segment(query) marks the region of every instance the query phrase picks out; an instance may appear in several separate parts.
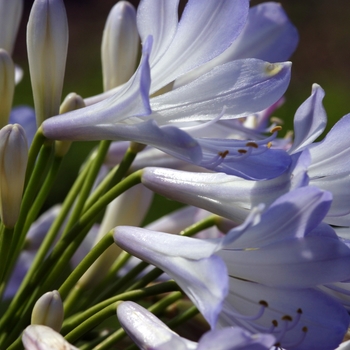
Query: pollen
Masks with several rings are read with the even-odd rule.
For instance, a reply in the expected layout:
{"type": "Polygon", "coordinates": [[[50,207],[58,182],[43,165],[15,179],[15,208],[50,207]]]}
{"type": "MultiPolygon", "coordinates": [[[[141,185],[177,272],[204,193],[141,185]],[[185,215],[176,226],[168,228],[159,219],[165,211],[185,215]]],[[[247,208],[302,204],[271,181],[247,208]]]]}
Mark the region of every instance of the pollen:
{"type": "Polygon", "coordinates": [[[269,76],[273,76],[277,74],[282,70],[283,66],[282,64],[274,63],[266,63],[265,68],[265,73],[269,76]]]}
{"type": "Polygon", "coordinates": [[[272,142],[268,142],[267,144],[267,148],[271,148],[272,144],[272,142]]]}
{"type": "Polygon", "coordinates": [[[282,130],[282,126],[274,126],[276,127],[272,128],[270,132],[272,133],[277,132],[281,130],[282,130]]]}
{"type": "Polygon", "coordinates": [[[229,153],[229,152],[230,151],[226,150],[223,152],[219,152],[218,154],[221,158],[225,158],[229,153]]]}
{"type": "Polygon", "coordinates": [[[258,148],[258,144],[252,141],[250,141],[246,143],[246,146],[249,147],[258,148]]]}

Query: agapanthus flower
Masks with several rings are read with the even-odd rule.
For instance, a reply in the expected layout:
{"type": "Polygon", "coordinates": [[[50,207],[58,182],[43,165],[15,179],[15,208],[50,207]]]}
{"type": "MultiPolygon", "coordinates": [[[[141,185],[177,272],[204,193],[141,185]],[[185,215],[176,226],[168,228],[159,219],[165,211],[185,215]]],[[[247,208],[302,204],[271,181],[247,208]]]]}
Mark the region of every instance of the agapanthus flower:
{"type": "Polygon", "coordinates": [[[214,349],[221,350],[257,350],[270,349],[275,342],[275,338],[271,335],[267,334],[251,334],[242,328],[236,327],[227,327],[220,330],[213,330],[206,333],[201,337],[198,343],[186,339],[180,336],[170,329],[160,320],[150,312],[134,302],[126,301],[117,306],[117,314],[119,321],[132,340],[142,349],[150,349],[159,350],[163,349],[206,350],[214,349]]]}
{"type": "Polygon", "coordinates": [[[79,349],[70,344],[66,341],[62,335],[55,331],[51,328],[47,326],[41,325],[29,325],[24,331],[22,336],[22,340],[25,350],[57,350],[61,349],[68,350],[77,350],[79,349]]]}
{"type": "Polygon", "coordinates": [[[319,285],[345,280],[349,278],[346,266],[350,259],[350,249],[341,242],[329,226],[320,223],[330,207],[331,194],[309,186],[286,193],[274,202],[266,211],[259,215],[253,212],[243,226],[232,229],[224,238],[205,240],[196,239],[130,227],[116,227],[114,235],[116,243],[133,254],[161,268],[182,287],[206,318],[212,327],[215,327],[217,317],[221,325],[238,325],[252,332],[272,333],[275,337],[278,346],[299,349],[332,349],[340,343],[349,323],[347,313],[338,301],[315,289],[319,285]],[[214,257],[224,260],[227,270],[226,275],[229,285],[228,295],[221,294],[212,295],[214,288],[223,288],[224,271],[216,270],[221,284],[213,284],[213,264],[208,277],[208,268],[204,262],[214,257]],[[210,286],[210,291],[203,286],[210,286]],[[221,309],[220,297],[223,304],[221,309]]]}
{"type": "MultiPolygon", "coordinates": [[[[271,139],[268,137],[257,143],[251,144],[245,140],[223,140],[210,137],[210,125],[219,119],[238,117],[262,110],[277,101],[283,94],[289,82],[290,72],[290,62],[272,64],[256,59],[235,60],[215,67],[207,73],[188,83],[158,96],[148,98],[181,76],[211,60],[225,50],[237,37],[243,28],[248,14],[248,1],[208,1],[204,3],[196,0],[189,1],[179,22],[177,20],[177,2],[145,0],[140,3],[137,15],[137,25],[143,44],[143,55],[138,69],[133,77],[127,83],[116,89],[114,95],[97,103],[100,98],[85,101],[94,104],[78,111],[52,118],[43,124],[43,132],[46,137],[57,139],[82,140],[98,140],[103,139],[135,141],[153,146],[181,159],[207,168],[236,174],[243,177],[263,179],[274,177],[283,172],[290,163],[289,155],[279,150],[271,150],[266,146],[271,139]],[[204,124],[209,134],[205,137],[193,138],[186,128],[203,121],[212,121],[204,124]],[[255,171],[259,164],[264,171],[255,171]],[[166,21],[161,14],[165,14],[166,21]]],[[[276,136],[273,131],[272,139],[276,136]]]]}

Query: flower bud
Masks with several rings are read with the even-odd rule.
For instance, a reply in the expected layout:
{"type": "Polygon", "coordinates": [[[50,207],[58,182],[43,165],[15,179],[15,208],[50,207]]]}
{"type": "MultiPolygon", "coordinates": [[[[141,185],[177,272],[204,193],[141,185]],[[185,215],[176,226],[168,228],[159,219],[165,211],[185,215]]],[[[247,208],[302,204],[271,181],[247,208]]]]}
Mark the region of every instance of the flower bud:
{"type": "Polygon", "coordinates": [[[23,345],[26,350],[46,350],[50,349],[73,350],[79,350],[77,348],[67,342],[62,335],[58,333],[49,327],[40,325],[30,325],[24,330],[22,338],[23,345]]]}
{"type": "Polygon", "coordinates": [[[138,33],[136,23],[136,13],[134,7],[129,3],[125,1],[120,1],[114,6],[110,12],[104,29],[102,43],[101,52],[103,75],[103,83],[105,91],[111,89],[128,81],[135,71],[138,51],[139,41],[138,33]]]}
{"type": "Polygon", "coordinates": [[[14,44],[18,29],[23,10],[23,0],[0,0],[0,48],[4,49],[11,55],[13,51],[14,44]]]}
{"type": "Polygon", "coordinates": [[[18,124],[9,124],[0,130],[0,212],[2,221],[5,226],[9,228],[13,228],[17,221],[19,214],[23,190],[28,156],[28,150],[27,141],[24,129],[18,124]]]}
{"type": "Polygon", "coordinates": [[[29,18],[27,29],[27,45],[30,74],[37,120],[37,124],[39,127],[45,119],[58,114],[60,103],[64,76],[68,42],[68,24],[63,0],[35,0],[29,18]]]}
{"type": "Polygon", "coordinates": [[[51,292],[47,292],[38,299],[33,308],[31,320],[31,324],[45,325],[59,332],[62,326],[63,321],[64,317],[64,313],[63,304],[59,292],[55,290],[51,292]]]}
{"type": "MultiPolygon", "coordinates": [[[[66,96],[60,107],[59,113],[62,114],[81,108],[85,107],[85,103],[82,97],[79,95],[75,93],[71,93],[66,96]]],[[[68,151],[71,145],[71,141],[61,141],[59,140],[55,142],[55,152],[56,156],[61,157],[63,157],[68,151]]]]}
{"type": "Polygon", "coordinates": [[[1,128],[8,124],[9,117],[12,105],[15,84],[14,80],[15,76],[14,69],[14,65],[12,60],[9,54],[4,49],[0,49],[0,128],[1,128]]]}

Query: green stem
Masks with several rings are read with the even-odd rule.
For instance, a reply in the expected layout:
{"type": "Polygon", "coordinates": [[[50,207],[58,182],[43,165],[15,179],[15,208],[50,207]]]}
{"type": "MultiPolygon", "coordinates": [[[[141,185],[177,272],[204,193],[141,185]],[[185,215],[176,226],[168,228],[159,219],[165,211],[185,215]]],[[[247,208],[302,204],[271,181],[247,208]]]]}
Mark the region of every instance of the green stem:
{"type": "MultiPolygon", "coordinates": [[[[50,228],[36,255],[32,264],[8,309],[11,309],[13,304],[18,304],[16,300],[23,295],[28,295],[31,293],[29,285],[40,267],[59,231],[70,209],[73,204],[76,197],[80,190],[85,178],[85,176],[88,170],[88,165],[79,175],[73,186],[65,199],[59,214],[50,228]]],[[[2,328],[4,325],[8,324],[8,318],[12,316],[10,313],[6,313],[6,318],[5,316],[1,319],[0,324],[2,328]]]]}
{"type": "MultiPolygon", "coordinates": [[[[158,314],[165,310],[167,307],[182,297],[182,293],[180,292],[174,292],[169,295],[163,298],[158,302],[151,306],[151,307],[147,309],[154,314],[158,314]]],[[[94,348],[94,349],[99,350],[108,350],[112,348],[117,342],[125,336],[125,331],[121,329],[114,333],[94,348]]]]}
{"type": "MultiPolygon", "coordinates": [[[[69,325],[66,321],[61,331],[63,335],[68,331],[70,332],[65,336],[66,340],[72,343],[78,340],[80,337],[106,319],[116,314],[116,307],[118,303],[123,300],[135,300],[154,295],[165,293],[180,289],[173,281],[163,283],[139,290],[136,290],[118,295],[103,302],[84,312],[76,317],[75,316],[69,325]]],[[[177,293],[182,294],[179,292],[175,292],[177,293]]]]}
{"type": "MultiPolygon", "coordinates": [[[[46,173],[50,164],[49,161],[51,157],[52,149],[52,145],[44,145],[41,151],[33,172],[23,196],[19,217],[14,230],[12,243],[9,252],[9,257],[7,265],[7,271],[4,280],[7,281],[12,271],[20,253],[23,247],[24,242],[26,233],[23,229],[26,221],[27,215],[30,210],[38,189],[40,185],[40,180],[46,173]]],[[[2,283],[1,290],[3,290],[5,286],[2,283]]]]}
{"type": "MultiPolygon", "coordinates": [[[[1,223],[0,244],[0,254],[1,258],[0,269],[0,283],[1,285],[4,281],[3,280],[6,274],[6,269],[8,265],[7,263],[9,251],[10,249],[13,237],[13,233],[14,229],[12,228],[7,228],[2,224],[1,223]]],[[[2,296],[3,295],[0,295],[0,300],[2,296]]]]}
{"type": "MultiPolygon", "coordinates": [[[[137,184],[140,183],[142,171],[137,171],[115,186],[95,203],[86,213],[82,215],[80,219],[64,237],[62,237],[46,260],[40,265],[37,272],[29,282],[24,287],[21,292],[16,294],[5,314],[0,321],[0,327],[6,326],[12,315],[25,301],[30,294],[35,300],[42,294],[50,283],[58,277],[66,267],[70,259],[92,225],[97,215],[116,197],[137,184]],[[37,286],[42,287],[35,293],[31,295],[33,289],[37,286]]],[[[13,319],[14,322],[18,322],[18,320],[13,319]]],[[[20,316],[25,318],[25,315],[20,316]]]]}
{"type": "Polygon", "coordinates": [[[46,139],[42,132],[41,126],[37,131],[32,142],[29,152],[28,157],[28,161],[27,165],[26,174],[25,186],[26,186],[31,176],[37,157],[40,150],[42,146],[46,139]]]}
{"type": "Polygon", "coordinates": [[[85,212],[95,202],[107,191],[113,186],[121,181],[126,174],[135,158],[137,153],[133,148],[129,147],[126,152],[122,160],[119,165],[114,168],[110,173],[111,175],[104,180],[97,188],[94,192],[88,199],[84,207],[83,212],[85,212]]]}
{"type": "Polygon", "coordinates": [[[81,190],[77,201],[71,214],[65,229],[63,236],[71,229],[78,220],[81,215],[83,209],[92,187],[95,181],[101,166],[105,158],[109,148],[111,141],[104,140],[100,142],[98,150],[93,160],[88,173],[85,181],[81,190]]]}
{"type": "Polygon", "coordinates": [[[110,246],[114,243],[113,235],[113,231],[110,231],[95,245],[80,263],[74,270],[58,290],[62,299],[62,300],[66,299],[67,295],[76,283],[80,278],[88,269],[101,254],[110,246]]]}
{"type": "Polygon", "coordinates": [[[55,157],[52,166],[47,177],[46,178],[44,183],[40,190],[39,194],[37,195],[35,200],[27,216],[23,230],[26,234],[27,233],[31,225],[37,217],[55,181],[58,171],[62,162],[62,157],[55,157]]]}
{"type": "Polygon", "coordinates": [[[163,283],[144,288],[143,289],[135,290],[119,294],[105,300],[80,313],[80,314],[72,316],[65,320],[62,327],[61,332],[63,335],[70,332],[85,320],[89,318],[109,305],[117,301],[124,300],[136,300],[146,296],[169,292],[175,290],[179,290],[178,285],[173,281],[168,281],[163,283]]]}

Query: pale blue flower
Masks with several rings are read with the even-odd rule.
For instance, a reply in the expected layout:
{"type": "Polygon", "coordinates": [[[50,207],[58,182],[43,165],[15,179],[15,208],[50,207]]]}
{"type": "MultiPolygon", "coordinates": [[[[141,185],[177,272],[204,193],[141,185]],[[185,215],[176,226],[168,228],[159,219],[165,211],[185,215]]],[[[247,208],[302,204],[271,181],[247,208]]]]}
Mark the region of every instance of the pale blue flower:
{"type": "Polygon", "coordinates": [[[349,324],[348,314],[338,301],[315,289],[317,286],[346,280],[350,277],[347,267],[350,262],[350,249],[338,239],[333,230],[327,225],[320,223],[331,205],[331,194],[308,186],[287,193],[274,202],[261,216],[254,210],[244,225],[233,229],[223,238],[208,240],[201,240],[131,227],[116,227],[114,235],[116,243],[129,252],[161,268],[176,281],[196,305],[213,328],[218,315],[220,325],[239,325],[252,332],[273,333],[281,347],[294,347],[298,349],[331,349],[339,344],[349,324]],[[227,266],[229,281],[229,294],[225,297],[225,273],[212,263],[210,268],[204,263],[214,257],[217,263],[221,257],[227,266]],[[224,293],[217,293],[221,288],[224,293]]]}
{"type": "Polygon", "coordinates": [[[286,90],[290,77],[290,62],[272,64],[256,59],[236,60],[217,66],[197,79],[161,95],[149,98],[153,94],[189,71],[209,61],[226,49],[239,34],[243,28],[248,14],[248,1],[208,1],[204,3],[197,0],[189,1],[179,23],[177,19],[177,2],[168,2],[153,0],[143,0],[140,5],[137,15],[138,28],[143,44],[143,54],[139,68],[129,82],[114,90],[114,95],[101,101],[102,96],[86,100],[86,104],[93,104],[83,109],[52,118],[43,124],[43,132],[48,138],[78,140],[129,140],[153,146],[185,161],[211,169],[231,173],[252,179],[262,179],[274,177],[284,172],[290,163],[290,158],[286,153],[279,150],[269,150],[266,144],[277,135],[259,141],[252,146],[245,140],[223,140],[210,137],[210,124],[221,118],[237,118],[264,109],[278,100],[286,90]],[[210,121],[204,127],[208,135],[195,138],[191,136],[192,131],[198,127],[192,124],[203,124],[203,121],[210,121]],[[263,172],[255,171],[258,164],[263,164],[263,172]],[[167,20],[163,20],[159,13],[164,13],[167,20]]]}
{"type": "Polygon", "coordinates": [[[117,314],[119,321],[132,340],[142,349],[146,349],[163,350],[167,349],[178,350],[261,350],[267,350],[275,343],[275,339],[272,335],[264,334],[252,334],[238,327],[228,327],[218,330],[213,330],[206,333],[201,337],[198,343],[186,339],[180,336],[170,329],[154,315],[136,303],[130,301],[126,301],[117,306],[117,314]]]}

